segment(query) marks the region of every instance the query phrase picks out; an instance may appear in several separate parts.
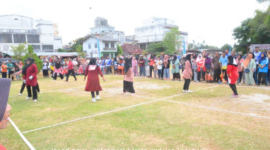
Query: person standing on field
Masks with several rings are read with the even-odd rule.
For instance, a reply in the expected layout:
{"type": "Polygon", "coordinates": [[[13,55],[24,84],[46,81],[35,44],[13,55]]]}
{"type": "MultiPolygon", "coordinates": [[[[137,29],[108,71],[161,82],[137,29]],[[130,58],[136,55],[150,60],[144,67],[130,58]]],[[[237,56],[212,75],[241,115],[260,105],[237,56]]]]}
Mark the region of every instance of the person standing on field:
{"type": "Polygon", "coordinates": [[[2,74],[2,78],[7,78],[7,68],[8,68],[4,61],[3,61],[1,66],[2,74]]]}
{"type": "Polygon", "coordinates": [[[68,62],[68,68],[67,66],[68,70],[67,77],[66,78],[66,82],[68,82],[69,75],[72,74],[75,79],[75,81],[77,81],[74,70],[73,65],[73,63],[71,59],[69,57],[68,62]]]}

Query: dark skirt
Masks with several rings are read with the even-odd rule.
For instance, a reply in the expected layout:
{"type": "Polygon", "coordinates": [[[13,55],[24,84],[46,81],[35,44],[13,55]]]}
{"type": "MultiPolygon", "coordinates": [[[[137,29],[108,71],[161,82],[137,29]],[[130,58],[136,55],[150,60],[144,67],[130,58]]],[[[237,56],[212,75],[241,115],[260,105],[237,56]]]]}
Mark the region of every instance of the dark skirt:
{"type": "Polygon", "coordinates": [[[173,73],[173,79],[177,78],[180,79],[180,73],[173,73]]]}
{"type": "Polygon", "coordinates": [[[125,81],[123,81],[123,92],[126,92],[135,93],[134,87],[133,86],[133,82],[125,81]]]}
{"type": "Polygon", "coordinates": [[[43,77],[48,77],[48,70],[43,70],[43,77]]]}

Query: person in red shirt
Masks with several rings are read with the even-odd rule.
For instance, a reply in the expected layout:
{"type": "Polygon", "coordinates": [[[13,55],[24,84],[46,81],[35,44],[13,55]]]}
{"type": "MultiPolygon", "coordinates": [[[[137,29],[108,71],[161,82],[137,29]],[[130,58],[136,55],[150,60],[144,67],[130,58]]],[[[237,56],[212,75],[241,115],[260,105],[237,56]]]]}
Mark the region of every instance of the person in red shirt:
{"type": "Polygon", "coordinates": [[[96,100],[97,98],[97,100],[101,99],[99,95],[99,91],[102,91],[102,89],[99,82],[99,78],[98,75],[100,75],[103,79],[104,82],[105,80],[105,79],[99,66],[97,65],[96,64],[96,58],[91,58],[91,59],[85,71],[85,75],[84,80],[85,81],[87,75],[87,83],[85,87],[85,91],[90,91],[92,96],[92,102],[96,102],[96,100]],[[96,92],[96,98],[95,100],[95,93],[93,92],[96,92]]]}
{"type": "Polygon", "coordinates": [[[66,78],[66,82],[68,82],[69,75],[72,74],[75,79],[75,81],[77,81],[74,71],[72,60],[69,58],[68,59],[68,68],[67,66],[68,70],[67,77],[66,78]]]}
{"type": "Polygon", "coordinates": [[[232,97],[237,98],[238,96],[238,95],[235,83],[236,83],[239,76],[237,67],[239,66],[237,64],[235,58],[232,58],[234,57],[230,55],[229,57],[228,55],[228,64],[227,68],[228,82],[230,86],[230,87],[234,93],[233,93],[232,97]]]}
{"type": "Polygon", "coordinates": [[[6,78],[7,76],[7,66],[3,60],[1,67],[2,69],[2,78],[6,78]]]}
{"type": "Polygon", "coordinates": [[[152,74],[154,70],[154,67],[153,66],[155,62],[155,58],[154,53],[151,53],[151,54],[149,58],[150,64],[149,62],[150,68],[150,78],[152,78],[152,74]]]}
{"type": "Polygon", "coordinates": [[[36,65],[35,63],[34,65],[34,59],[32,58],[27,58],[26,64],[22,71],[24,83],[25,83],[27,88],[28,94],[27,98],[26,98],[27,100],[31,98],[29,97],[32,97],[32,93],[33,92],[33,101],[36,102],[37,102],[37,79],[38,69],[36,65]],[[32,91],[31,93],[31,86],[32,87],[32,91]]]}
{"type": "MultiPolygon", "coordinates": [[[[0,79],[0,86],[1,84],[0,89],[0,129],[5,129],[7,126],[7,124],[9,121],[10,112],[12,108],[11,107],[8,103],[8,99],[10,91],[11,81],[10,79],[0,79]]],[[[0,150],[6,150],[6,148],[0,144],[0,150]]]]}

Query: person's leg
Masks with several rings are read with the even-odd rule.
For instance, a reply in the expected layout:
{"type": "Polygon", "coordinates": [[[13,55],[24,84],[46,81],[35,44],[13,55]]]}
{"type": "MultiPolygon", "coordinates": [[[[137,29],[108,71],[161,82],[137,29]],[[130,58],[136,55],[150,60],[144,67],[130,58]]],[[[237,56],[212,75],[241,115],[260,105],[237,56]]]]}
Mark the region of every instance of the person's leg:
{"type": "Polygon", "coordinates": [[[68,81],[69,76],[71,72],[71,70],[68,70],[67,76],[66,77],[66,81],[68,81]]]}
{"type": "Polygon", "coordinates": [[[192,80],[194,80],[194,70],[192,68],[192,80]]]}
{"type": "Polygon", "coordinates": [[[99,96],[99,91],[96,91],[96,96],[99,96]]]}
{"type": "MultiPolygon", "coordinates": [[[[270,69],[268,69],[268,85],[270,85],[270,69]]],[[[269,63],[270,63],[270,62],[269,61],[269,63]]]]}
{"type": "Polygon", "coordinates": [[[164,77],[164,67],[162,67],[161,76],[162,80],[164,77]]]}
{"type": "Polygon", "coordinates": [[[241,84],[243,72],[239,72],[239,83],[241,84]]]}
{"type": "Polygon", "coordinates": [[[20,94],[22,94],[26,85],[23,81],[23,83],[21,87],[20,94]]]}
{"type": "Polygon", "coordinates": [[[57,73],[54,73],[53,78],[55,80],[57,80],[57,73]]]}
{"type": "Polygon", "coordinates": [[[233,84],[234,93],[237,97],[238,95],[237,89],[235,84],[233,84]]]}
{"type": "Polygon", "coordinates": [[[200,81],[201,73],[202,72],[198,72],[198,79],[196,80],[200,81]]]}
{"type": "Polygon", "coordinates": [[[265,83],[263,84],[267,85],[266,78],[266,73],[262,73],[262,80],[263,80],[262,84],[265,83]]]}
{"type": "Polygon", "coordinates": [[[95,94],[96,93],[92,92],[91,93],[92,98],[95,98],[95,94]]]}
{"type": "Polygon", "coordinates": [[[74,70],[72,70],[72,74],[75,79],[76,80],[77,80],[76,76],[74,72],[74,70]]]}
{"type": "Polygon", "coordinates": [[[142,67],[139,67],[140,76],[142,76],[142,67]]]}
{"type": "Polygon", "coordinates": [[[36,86],[32,86],[33,96],[33,100],[37,100],[38,96],[37,98],[37,87],[36,86]]]}
{"type": "Polygon", "coordinates": [[[187,81],[186,89],[189,90],[189,86],[191,81],[190,79],[186,79],[187,81]]]}
{"type": "Polygon", "coordinates": [[[143,73],[144,78],[146,76],[145,67],[142,67],[143,73]]]}
{"type": "Polygon", "coordinates": [[[60,74],[60,78],[63,79],[64,78],[61,72],[60,74]]]}
{"type": "Polygon", "coordinates": [[[184,81],[185,79],[183,89],[184,90],[186,91],[187,87],[186,88],[187,82],[187,80],[185,78],[184,81]]]}
{"type": "Polygon", "coordinates": [[[31,86],[27,86],[28,97],[32,97],[31,86]]]}
{"type": "Polygon", "coordinates": [[[6,78],[7,77],[7,73],[6,72],[2,72],[2,78],[6,78]]]}
{"type": "Polygon", "coordinates": [[[262,80],[262,74],[263,73],[259,72],[258,79],[258,85],[260,85],[262,80]]]}
{"type": "Polygon", "coordinates": [[[198,81],[197,76],[197,72],[198,71],[194,70],[194,81],[198,81]]]}
{"type": "Polygon", "coordinates": [[[228,83],[228,78],[226,68],[224,71],[225,77],[225,79],[228,83]]]}
{"type": "Polygon", "coordinates": [[[150,77],[152,77],[152,67],[154,66],[150,66],[150,77]]]}
{"type": "Polygon", "coordinates": [[[8,77],[10,80],[10,75],[11,75],[9,70],[8,73],[8,77]]]}
{"type": "Polygon", "coordinates": [[[126,92],[127,87],[126,89],[127,84],[126,86],[126,81],[123,81],[123,93],[127,93],[126,92]]]}

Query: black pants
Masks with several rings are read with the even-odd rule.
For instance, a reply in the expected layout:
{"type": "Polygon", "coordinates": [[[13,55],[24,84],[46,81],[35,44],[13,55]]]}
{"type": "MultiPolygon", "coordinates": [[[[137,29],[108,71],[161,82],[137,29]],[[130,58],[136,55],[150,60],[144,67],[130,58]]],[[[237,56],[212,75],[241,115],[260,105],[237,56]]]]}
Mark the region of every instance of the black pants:
{"type": "MultiPolygon", "coordinates": [[[[33,96],[33,100],[37,99],[37,86],[32,86],[33,96]]],[[[32,97],[31,86],[27,86],[28,96],[28,97],[32,97]]]]}
{"type": "Polygon", "coordinates": [[[221,70],[219,69],[214,69],[214,82],[218,82],[221,81],[220,74],[221,74],[221,70]]]}
{"type": "Polygon", "coordinates": [[[184,79],[185,81],[184,85],[183,90],[189,90],[190,81],[192,80],[188,79],[184,79]]]}
{"type": "MultiPolygon", "coordinates": [[[[56,80],[57,78],[57,73],[54,73],[54,75],[53,79],[56,80]]],[[[60,72],[59,75],[60,73],[60,78],[63,79],[64,78],[62,74],[60,72]]]]}
{"type": "Polygon", "coordinates": [[[7,72],[2,72],[2,78],[6,78],[7,76],[7,72]]]}
{"type": "Polygon", "coordinates": [[[238,95],[237,91],[236,86],[235,84],[230,84],[230,87],[234,93],[234,95],[238,95]]]}
{"type": "MultiPolygon", "coordinates": [[[[10,77],[14,72],[15,71],[13,71],[9,71],[8,76],[9,79],[10,77]]],[[[14,80],[14,76],[12,76],[12,80],[14,80]]]]}
{"type": "Polygon", "coordinates": [[[77,80],[74,72],[74,69],[70,70],[68,70],[67,77],[66,76],[66,81],[68,81],[69,75],[72,74],[75,79],[76,80],[77,80]]]}
{"type": "Polygon", "coordinates": [[[263,86],[263,84],[267,85],[266,80],[266,73],[262,72],[259,72],[258,81],[258,85],[262,84],[263,86]]]}
{"type": "Polygon", "coordinates": [[[226,69],[222,69],[223,77],[228,83],[227,70],[226,69]]]}
{"type": "Polygon", "coordinates": [[[135,93],[134,87],[133,86],[133,82],[125,81],[123,81],[123,92],[125,93],[126,92],[135,93]]]}
{"type": "Polygon", "coordinates": [[[192,68],[192,80],[194,80],[194,70],[192,68]]]}
{"type": "MultiPolygon", "coordinates": [[[[24,81],[21,87],[20,93],[22,94],[25,88],[26,84],[25,85],[24,81]]],[[[37,92],[40,92],[39,86],[38,82],[36,88],[37,86],[37,92]]]]}
{"type": "Polygon", "coordinates": [[[150,66],[150,71],[149,69],[150,73],[150,77],[152,77],[152,72],[154,71],[154,67],[152,66],[150,66]]]}
{"type": "MultiPolygon", "coordinates": [[[[93,92],[91,92],[92,98],[95,98],[95,93],[93,92]]],[[[99,95],[99,91],[96,91],[96,95],[98,96],[99,95]]]]}
{"type": "Polygon", "coordinates": [[[164,75],[164,66],[162,66],[161,78],[163,79],[164,75]]]}
{"type": "Polygon", "coordinates": [[[238,72],[239,74],[239,83],[241,83],[243,74],[243,72],[238,72]]]}
{"type": "Polygon", "coordinates": [[[201,71],[199,72],[198,73],[198,81],[200,81],[202,75],[202,78],[205,82],[205,71],[201,71]]]}

